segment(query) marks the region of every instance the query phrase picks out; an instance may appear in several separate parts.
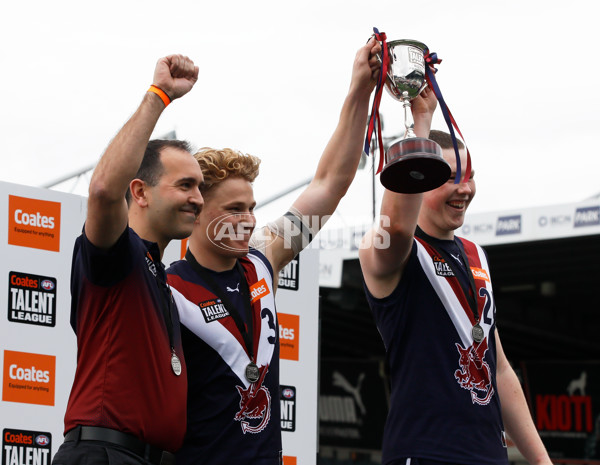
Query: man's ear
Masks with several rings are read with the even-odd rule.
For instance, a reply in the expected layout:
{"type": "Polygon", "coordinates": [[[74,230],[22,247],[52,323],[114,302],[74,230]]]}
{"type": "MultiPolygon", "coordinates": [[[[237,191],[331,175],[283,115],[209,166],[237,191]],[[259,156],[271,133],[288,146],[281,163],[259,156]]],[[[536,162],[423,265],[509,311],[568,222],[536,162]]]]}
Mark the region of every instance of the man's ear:
{"type": "Polygon", "coordinates": [[[139,179],[133,179],[130,183],[129,187],[131,192],[132,202],[135,202],[139,207],[144,208],[148,206],[147,189],[147,184],[143,181],[139,179]]]}

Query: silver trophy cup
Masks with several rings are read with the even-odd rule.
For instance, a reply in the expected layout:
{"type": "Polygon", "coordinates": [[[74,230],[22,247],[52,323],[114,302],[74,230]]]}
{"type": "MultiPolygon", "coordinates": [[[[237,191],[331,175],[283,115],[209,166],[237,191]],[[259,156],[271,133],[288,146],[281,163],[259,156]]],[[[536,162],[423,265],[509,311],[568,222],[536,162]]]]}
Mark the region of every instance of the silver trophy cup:
{"type": "Polygon", "coordinates": [[[406,130],[404,136],[391,144],[385,154],[385,164],[381,174],[381,182],[384,187],[394,192],[403,193],[417,193],[429,191],[440,186],[451,177],[451,169],[448,163],[443,159],[441,147],[435,142],[428,139],[417,137],[414,132],[414,123],[411,110],[411,100],[417,97],[426,86],[426,76],[424,52],[427,48],[425,44],[412,40],[394,40],[387,43],[390,58],[385,85],[389,93],[396,99],[403,103],[406,130]]]}

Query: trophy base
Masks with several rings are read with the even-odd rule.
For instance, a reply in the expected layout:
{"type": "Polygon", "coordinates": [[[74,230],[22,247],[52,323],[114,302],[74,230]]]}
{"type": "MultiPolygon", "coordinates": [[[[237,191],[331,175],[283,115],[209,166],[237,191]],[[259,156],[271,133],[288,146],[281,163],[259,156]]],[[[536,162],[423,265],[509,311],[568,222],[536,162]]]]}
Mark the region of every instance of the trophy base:
{"type": "Polygon", "coordinates": [[[451,177],[451,169],[449,164],[443,159],[441,147],[436,142],[423,138],[415,137],[400,140],[389,147],[385,155],[386,163],[381,173],[380,181],[385,188],[393,192],[409,194],[420,193],[435,189],[445,183],[451,177]]]}

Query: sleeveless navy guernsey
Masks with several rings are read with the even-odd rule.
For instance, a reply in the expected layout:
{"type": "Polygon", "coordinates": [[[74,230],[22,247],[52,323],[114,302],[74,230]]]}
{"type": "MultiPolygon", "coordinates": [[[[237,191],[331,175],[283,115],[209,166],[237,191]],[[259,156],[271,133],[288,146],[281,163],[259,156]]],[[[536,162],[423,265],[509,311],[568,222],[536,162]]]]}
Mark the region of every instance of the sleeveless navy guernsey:
{"type": "MultiPolygon", "coordinates": [[[[168,281],[172,288],[181,318],[184,350],[188,372],[188,427],[184,445],[177,455],[177,464],[238,464],[275,465],[280,464],[281,448],[279,381],[279,337],[273,287],[273,271],[265,256],[250,248],[250,253],[240,260],[252,297],[252,307],[254,352],[261,377],[256,383],[249,383],[243,374],[250,360],[243,339],[230,312],[188,261],[177,261],[168,270],[168,281]]],[[[242,317],[244,312],[239,271],[234,269],[219,273],[205,269],[242,317]]]]}
{"type": "Polygon", "coordinates": [[[501,408],[496,386],[495,306],[486,255],[479,246],[463,239],[444,241],[427,237],[428,243],[421,239],[415,238],[408,262],[398,285],[390,295],[378,300],[366,288],[367,298],[385,346],[391,375],[391,403],[383,439],[382,463],[386,465],[399,464],[402,458],[413,457],[467,465],[498,464],[506,465],[508,461],[501,415],[501,408]],[[473,274],[477,295],[478,314],[485,336],[481,343],[474,342],[470,332],[475,320],[460,283],[469,288],[464,260],[460,253],[465,252],[473,274]],[[442,249],[452,262],[450,267],[436,250],[442,249]]]}

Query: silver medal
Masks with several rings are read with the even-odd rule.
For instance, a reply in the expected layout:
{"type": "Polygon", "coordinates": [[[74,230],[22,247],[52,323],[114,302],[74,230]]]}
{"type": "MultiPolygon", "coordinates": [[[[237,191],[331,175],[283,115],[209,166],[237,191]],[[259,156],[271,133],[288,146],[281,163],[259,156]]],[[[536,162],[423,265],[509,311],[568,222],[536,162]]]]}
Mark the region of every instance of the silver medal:
{"type": "Polygon", "coordinates": [[[483,328],[478,324],[480,323],[477,323],[473,326],[472,331],[472,335],[474,342],[479,343],[484,339],[484,332],[483,328]]]}
{"type": "Polygon", "coordinates": [[[173,371],[176,376],[180,376],[182,372],[182,367],[181,362],[177,355],[176,355],[174,351],[172,352],[171,363],[172,369],[173,371]]]}
{"type": "Polygon", "coordinates": [[[254,383],[259,380],[260,374],[258,366],[253,362],[250,362],[246,367],[245,372],[245,376],[247,380],[251,383],[254,383]]]}

